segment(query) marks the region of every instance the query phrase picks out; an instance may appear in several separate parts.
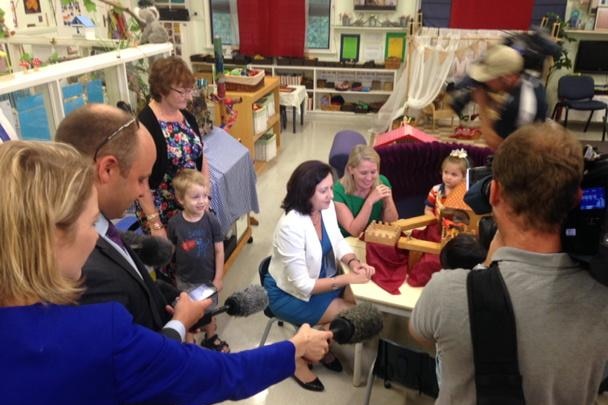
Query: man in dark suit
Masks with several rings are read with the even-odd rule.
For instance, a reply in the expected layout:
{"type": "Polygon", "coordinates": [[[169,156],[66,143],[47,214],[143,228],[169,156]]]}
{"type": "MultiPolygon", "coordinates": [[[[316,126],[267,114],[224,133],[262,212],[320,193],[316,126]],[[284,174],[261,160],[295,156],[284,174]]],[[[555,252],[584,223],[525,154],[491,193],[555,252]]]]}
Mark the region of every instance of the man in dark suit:
{"type": "Polygon", "coordinates": [[[156,155],[155,147],[152,138],[144,126],[140,126],[136,118],[117,108],[100,104],[89,104],[74,111],[60,123],[55,137],[56,141],[70,144],[93,161],[96,178],[96,188],[101,215],[95,225],[99,238],[83,269],[86,290],[81,299],[83,304],[116,301],[122,303],[132,315],[136,323],[162,333],[166,336],[183,342],[188,329],[203,315],[204,304],[190,300],[186,294],[182,294],[174,309],[170,308],[142,262],[122,240],[111,220],[120,218],[131,204],[144,193],[156,155]]]}

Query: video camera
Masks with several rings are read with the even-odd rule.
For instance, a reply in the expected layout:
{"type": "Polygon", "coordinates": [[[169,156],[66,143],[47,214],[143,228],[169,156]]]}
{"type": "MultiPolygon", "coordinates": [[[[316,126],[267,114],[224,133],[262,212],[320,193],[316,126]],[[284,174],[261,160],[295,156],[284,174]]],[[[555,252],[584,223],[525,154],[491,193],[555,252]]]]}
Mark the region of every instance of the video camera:
{"type": "MultiPolygon", "coordinates": [[[[545,58],[550,56],[557,60],[561,54],[561,46],[539,29],[535,29],[532,33],[517,33],[509,36],[504,39],[503,44],[511,47],[517,50],[522,56],[524,60],[524,70],[530,70],[538,72],[542,72],[545,58]]],[[[461,115],[462,111],[471,100],[473,90],[480,87],[485,88],[484,83],[478,82],[466,75],[460,81],[453,83],[448,83],[446,91],[451,99],[450,106],[456,114],[461,115]]]]}
{"type": "MultiPolygon", "coordinates": [[[[583,179],[581,183],[582,195],[579,205],[570,211],[562,227],[561,236],[563,250],[573,258],[587,267],[595,279],[603,284],[608,286],[608,221],[606,200],[608,187],[608,155],[598,155],[593,152],[591,146],[586,146],[585,151],[585,169],[583,179]]],[[[463,199],[473,210],[478,215],[491,213],[491,206],[489,202],[490,183],[492,179],[490,161],[488,165],[471,169],[467,174],[467,182],[468,190],[463,199]]]]}

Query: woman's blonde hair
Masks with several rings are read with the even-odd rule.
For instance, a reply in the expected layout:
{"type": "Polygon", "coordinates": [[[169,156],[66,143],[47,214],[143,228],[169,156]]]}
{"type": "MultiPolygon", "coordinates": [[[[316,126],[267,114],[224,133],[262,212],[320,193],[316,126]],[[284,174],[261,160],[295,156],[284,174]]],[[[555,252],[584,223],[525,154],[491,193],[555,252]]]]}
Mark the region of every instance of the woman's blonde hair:
{"type": "MultiPolygon", "coordinates": [[[[377,165],[378,173],[380,172],[380,158],[377,152],[370,146],[360,144],[355,146],[350,152],[343,177],[339,180],[344,187],[346,194],[354,194],[356,187],[352,174],[351,176],[347,168],[356,168],[364,161],[369,161],[374,163],[377,165]]],[[[373,187],[379,186],[379,175],[373,187]]]]}
{"type": "Polygon", "coordinates": [[[18,141],[11,141],[0,145],[0,231],[0,306],[8,306],[12,303],[31,300],[57,304],[68,304],[76,301],[81,292],[77,282],[63,277],[58,270],[54,252],[56,228],[61,230],[69,237],[75,238],[74,227],[93,191],[93,167],[72,147],[66,144],[18,141]]]}

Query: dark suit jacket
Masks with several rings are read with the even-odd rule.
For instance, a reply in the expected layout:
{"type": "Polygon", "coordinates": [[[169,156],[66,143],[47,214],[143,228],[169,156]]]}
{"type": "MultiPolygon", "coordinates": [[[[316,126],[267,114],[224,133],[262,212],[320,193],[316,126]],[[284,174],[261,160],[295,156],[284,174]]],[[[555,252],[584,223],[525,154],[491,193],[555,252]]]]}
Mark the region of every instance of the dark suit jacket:
{"type": "Polygon", "coordinates": [[[179,334],[175,330],[162,327],[170,320],[170,316],[165,309],[166,301],[151,278],[145,266],[133,251],[127,248],[141,275],[138,275],[129,262],[111,245],[104,238],[99,237],[95,248],[87,260],[83,268],[83,273],[86,289],[80,301],[83,304],[99,303],[113,301],[123,304],[133,317],[135,323],[156,331],[160,331],[166,336],[173,339],[180,340],[179,334]]]}

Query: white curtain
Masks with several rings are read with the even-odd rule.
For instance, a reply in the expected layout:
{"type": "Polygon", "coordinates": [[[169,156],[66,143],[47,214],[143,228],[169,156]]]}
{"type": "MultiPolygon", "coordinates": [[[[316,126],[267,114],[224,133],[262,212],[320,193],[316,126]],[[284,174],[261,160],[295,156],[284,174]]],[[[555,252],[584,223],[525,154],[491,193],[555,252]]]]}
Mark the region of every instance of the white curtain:
{"type": "Polygon", "coordinates": [[[410,38],[408,45],[408,57],[405,67],[398,73],[399,77],[396,88],[383,106],[379,111],[373,127],[375,132],[383,132],[389,128],[393,120],[404,114],[408,109],[416,111],[426,107],[437,97],[447,80],[457,79],[464,74],[467,65],[477,59],[491,44],[500,42],[506,32],[491,30],[461,30],[429,28],[422,28],[420,33],[410,38]]]}

